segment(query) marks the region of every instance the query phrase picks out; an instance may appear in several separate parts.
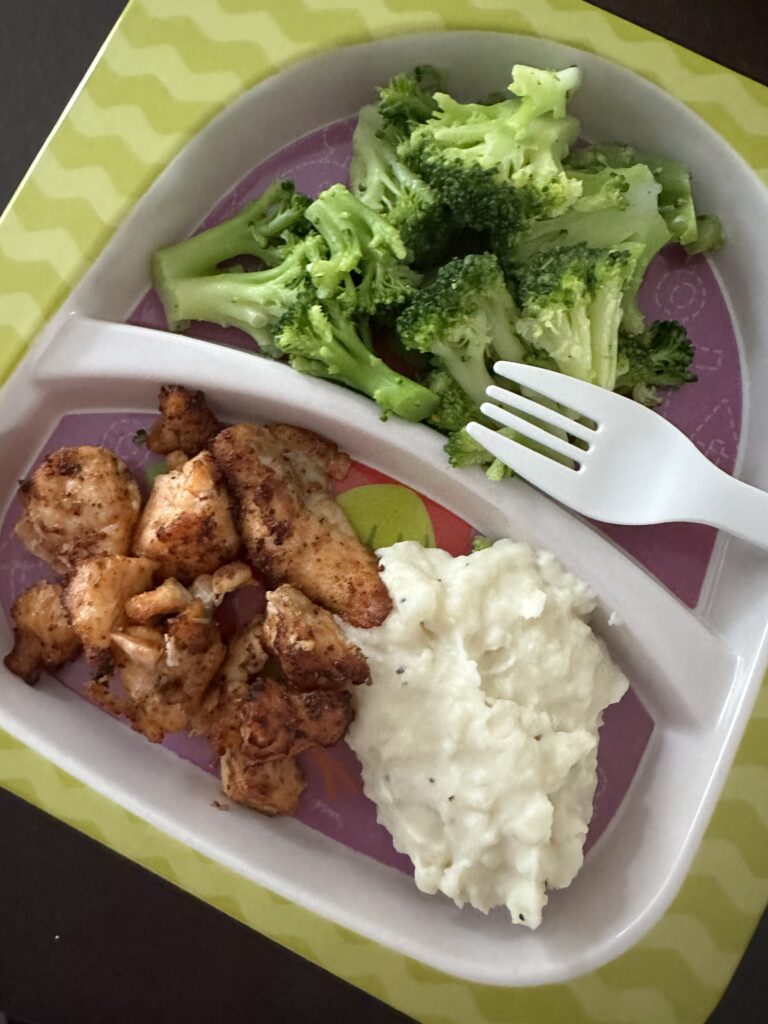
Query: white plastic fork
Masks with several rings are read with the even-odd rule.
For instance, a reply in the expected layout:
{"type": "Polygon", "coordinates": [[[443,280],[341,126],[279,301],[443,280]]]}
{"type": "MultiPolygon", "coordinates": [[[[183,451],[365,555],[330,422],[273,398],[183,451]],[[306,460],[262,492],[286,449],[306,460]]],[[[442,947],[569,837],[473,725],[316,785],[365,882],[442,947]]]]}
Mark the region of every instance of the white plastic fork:
{"type": "Polygon", "coordinates": [[[559,412],[527,396],[490,385],[485,393],[498,404],[483,403],[481,410],[485,416],[572,462],[569,466],[476,422],[468,424],[468,433],[482,446],[534,486],[583,515],[606,523],[636,525],[681,521],[713,525],[761,547],[768,548],[768,493],[734,479],[713,465],[682,432],[653,411],[622,396],[553,371],[506,361],[495,363],[495,373],[559,405],[559,412]],[[583,448],[529,421],[531,416],[546,426],[557,428],[583,444],[583,448]]]}

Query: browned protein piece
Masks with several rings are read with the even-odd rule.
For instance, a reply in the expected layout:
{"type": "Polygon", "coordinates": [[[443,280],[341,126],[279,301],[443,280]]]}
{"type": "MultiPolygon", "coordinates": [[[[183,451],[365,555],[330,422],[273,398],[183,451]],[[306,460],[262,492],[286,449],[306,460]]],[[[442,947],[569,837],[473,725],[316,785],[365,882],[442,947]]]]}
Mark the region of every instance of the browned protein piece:
{"type": "Polygon", "coordinates": [[[229,732],[231,725],[229,710],[247,695],[249,684],[256,679],[268,660],[268,655],[261,642],[263,622],[258,616],[243,627],[228,640],[225,658],[216,677],[195,717],[191,730],[198,734],[207,735],[214,746],[221,752],[226,749],[226,742],[222,742],[222,737],[235,737],[234,742],[238,742],[236,734],[229,732]]]}
{"type": "Polygon", "coordinates": [[[125,697],[117,697],[105,683],[91,688],[89,696],[128,718],[135,729],[154,742],[160,742],[166,734],[193,727],[207,692],[220,669],[226,653],[218,628],[201,601],[192,601],[161,628],[144,624],[125,627],[111,635],[115,663],[125,697]]]}
{"type": "Polygon", "coordinates": [[[317,603],[356,626],[371,627],[380,624],[391,609],[391,599],[380,576],[376,556],[361,544],[330,491],[330,479],[341,479],[348,469],[348,459],[334,445],[309,431],[287,426],[267,427],[244,423],[223,429],[211,442],[211,449],[226,478],[237,505],[240,531],[252,564],[267,575],[274,586],[289,582],[317,603]]]}
{"type": "Polygon", "coordinates": [[[147,622],[153,618],[174,614],[179,612],[192,602],[193,598],[191,593],[174,578],[167,578],[158,587],[135,595],[127,600],[125,610],[128,617],[136,622],[147,622]]]}
{"type": "Polygon", "coordinates": [[[300,691],[340,688],[348,683],[354,685],[363,683],[369,678],[369,670],[365,657],[358,647],[348,640],[331,614],[313,602],[293,586],[285,584],[267,594],[263,642],[268,651],[277,658],[288,681],[300,691]]]}
{"type": "Polygon", "coordinates": [[[65,602],[75,631],[83,646],[87,663],[95,676],[108,675],[113,669],[112,635],[123,626],[126,616],[126,604],[130,598],[151,588],[155,563],[143,557],[107,556],[88,559],[80,564],[68,582],[65,592],[65,602]]]}
{"type": "Polygon", "coordinates": [[[222,787],[225,794],[235,802],[243,804],[263,814],[271,816],[295,814],[298,807],[299,799],[306,785],[302,771],[293,757],[285,757],[266,762],[250,762],[242,750],[227,751],[222,757],[220,764],[222,787]]]}
{"type": "Polygon", "coordinates": [[[315,745],[329,746],[339,741],[344,735],[353,715],[350,693],[342,690],[299,693],[290,690],[279,680],[268,678],[259,678],[251,684],[245,697],[230,704],[211,739],[220,752],[242,749],[250,762],[263,762],[286,756],[293,756],[315,745]]]}
{"type": "Polygon", "coordinates": [[[151,558],[158,563],[160,576],[174,577],[186,584],[202,574],[210,574],[234,558],[241,545],[230,508],[231,500],[216,462],[209,452],[203,451],[185,463],[181,469],[158,475],[136,529],[133,544],[133,553],[151,558]]]}
{"type": "Polygon", "coordinates": [[[148,439],[149,450],[165,455],[181,450],[189,457],[197,454],[206,448],[211,438],[221,429],[221,425],[207,405],[204,392],[173,384],[165,384],[160,388],[158,404],[161,415],[151,428],[148,439]]]}
{"type": "Polygon", "coordinates": [[[63,601],[63,591],[60,585],[47,582],[40,582],[24,591],[13,603],[11,613],[14,620],[14,646],[3,662],[9,670],[31,685],[37,682],[42,668],[53,670],[76,658],[80,651],[80,642],[72,626],[63,601]]]}
{"type": "Polygon", "coordinates": [[[301,793],[305,787],[304,775],[295,760],[295,755],[315,745],[330,746],[342,738],[352,717],[350,693],[343,691],[317,691],[310,693],[296,693],[277,680],[260,678],[250,685],[246,696],[230,703],[208,737],[221,754],[220,768],[223,790],[228,797],[268,815],[289,815],[295,813],[301,793]]]}
{"type": "Polygon", "coordinates": [[[85,559],[99,556],[127,554],[140,512],[141,499],[138,485],[125,465],[114,453],[103,447],[82,446],[61,448],[48,456],[21,487],[19,494],[25,510],[16,527],[16,534],[29,551],[49,564],[56,573],[67,576],[85,559]]]}

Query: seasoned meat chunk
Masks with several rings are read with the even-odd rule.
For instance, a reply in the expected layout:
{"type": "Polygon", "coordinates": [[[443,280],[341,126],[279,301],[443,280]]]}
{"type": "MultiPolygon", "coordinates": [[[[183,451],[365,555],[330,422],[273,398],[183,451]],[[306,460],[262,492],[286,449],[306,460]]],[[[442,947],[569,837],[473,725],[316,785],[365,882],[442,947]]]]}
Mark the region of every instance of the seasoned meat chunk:
{"type": "Polygon", "coordinates": [[[250,762],[242,750],[227,751],[222,757],[220,765],[222,785],[225,794],[233,801],[244,804],[266,815],[292,815],[296,812],[300,796],[307,784],[294,757],[285,757],[266,762],[250,762]]]}
{"type": "MultiPolygon", "coordinates": [[[[347,690],[329,691],[325,690],[292,694],[292,701],[297,719],[297,737],[296,744],[301,750],[315,745],[330,747],[342,739],[353,717],[351,695],[347,690]]],[[[298,752],[295,746],[293,752],[298,752]]]]}
{"type": "Polygon", "coordinates": [[[148,446],[150,450],[165,456],[180,449],[189,457],[197,454],[205,448],[212,437],[221,429],[221,425],[208,407],[202,390],[193,391],[179,385],[168,384],[162,386],[159,393],[160,418],[154,423],[149,433],[148,446]]]}
{"type": "Polygon", "coordinates": [[[260,678],[251,684],[245,697],[229,704],[211,737],[220,752],[242,749],[250,762],[266,761],[285,756],[293,756],[315,745],[330,746],[342,738],[352,717],[351,696],[347,691],[316,691],[309,693],[296,693],[275,679],[260,678]]]}
{"type": "Polygon", "coordinates": [[[326,609],[336,613],[354,625],[368,627],[381,623],[391,609],[390,597],[380,577],[376,557],[360,543],[330,491],[329,470],[338,475],[346,464],[330,443],[308,432],[286,427],[261,427],[245,423],[224,429],[211,441],[211,450],[222,469],[238,507],[240,531],[252,563],[276,584],[289,582],[326,609]],[[303,439],[300,447],[295,447],[297,438],[303,439]]]}
{"type": "Polygon", "coordinates": [[[201,599],[207,606],[216,607],[221,603],[226,595],[254,583],[253,572],[249,566],[242,562],[231,562],[217,569],[212,575],[208,574],[198,576],[190,588],[193,595],[201,599]]]}
{"type": "Polygon", "coordinates": [[[264,645],[279,661],[282,669],[291,684],[301,690],[339,688],[346,683],[357,684],[365,682],[369,675],[367,663],[361,651],[346,638],[331,614],[314,603],[293,586],[286,584],[268,593],[264,629],[264,645]]]}
{"type": "Polygon", "coordinates": [[[155,565],[150,559],[122,556],[107,556],[88,559],[80,564],[71,578],[65,590],[65,601],[75,631],[83,646],[87,662],[96,676],[108,675],[112,671],[113,661],[111,648],[113,635],[124,623],[128,598],[150,589],[155,565]]]}
{"type": "Polygon", "coordinates": [[[90,695],[101,704],[127,717],[135,729],[154,742],[160,742],[166,734],[190,728],[197,719],[206,693],[221,666],[227,652],[217,627],[200,601],[193,601],[168,621],[165,629],[144,625],[127,626],[111,635],[115,662],[125,696],[121,697],[110,690],[106,682],[91,688],[90,695]]]}
{"type": "Polygon", "coordinates": [[[241,545],[230,510],[230,499],[218,468],[210,452],[204,451],[185,463],[182,468],[157,476],[135,533],[133,552],[156,560],[162,577],[174,577],[187,584],[201,574],[210,574],[234,557],[241,545]]]}
{"type": "Polygon", "coordinates": [[[169,615],[180,611],[192,602],[193,598],[191,593],[174,578],[167,578],[156,588],[136,595],[128,599],[125,608],[128,617],[137,622],[146,622],[153,618],[169,615]]]}
{"type": "Polygon", "coordinates": [[[48,456],[21,487],[20,494],[24,512],[16,527],[17,535],[31,553],[44,560],[59,574],[68,575],[84,560],[92,557],[127,554],[140,511],[140,493],[136,482],[123,462],[109,450],[103,447],[82,446],[62,448],[48,456]]]}
{"type": "Polygon", "coordinates": [[[63,591],[60,585],[46,582],[41,582],[27,589],[12,603],[11,614],[15,622],[14,633],[14,648],[3,660],[7,668],[30,684],[37,682],[42,668],[53,670],[77,657],[80,651],[80,642],[70,622],[68,614],[63,602],[63,591]]]}

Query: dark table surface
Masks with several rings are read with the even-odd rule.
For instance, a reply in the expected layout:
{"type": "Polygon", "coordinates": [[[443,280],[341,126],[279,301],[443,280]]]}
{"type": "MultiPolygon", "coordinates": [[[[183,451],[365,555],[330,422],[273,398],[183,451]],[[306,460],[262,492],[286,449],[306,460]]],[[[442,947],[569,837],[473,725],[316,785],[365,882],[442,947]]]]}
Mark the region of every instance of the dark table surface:
{"type": "MultiPolygon", "coordinates": [[[[0,1015],[34,1024],[145,1024],[214,1020],[229,1024],[259,1020],[277,1024],[359,1024],[394,1024],[405,1017],[0,789],[0,1015]]],[[[123,7],[123,0],[0,0],[0,209],[4,206],[123,7]]],[[[767,84],[768,5],[758,0],[614,0],[598,4],[767,84]]],[[[768,1020],[768,1000],[763,971],[768,952],[768,917],[764,917],[730,986],[710,1020],[712,1024],[748,1024],[768,1020]]]]}

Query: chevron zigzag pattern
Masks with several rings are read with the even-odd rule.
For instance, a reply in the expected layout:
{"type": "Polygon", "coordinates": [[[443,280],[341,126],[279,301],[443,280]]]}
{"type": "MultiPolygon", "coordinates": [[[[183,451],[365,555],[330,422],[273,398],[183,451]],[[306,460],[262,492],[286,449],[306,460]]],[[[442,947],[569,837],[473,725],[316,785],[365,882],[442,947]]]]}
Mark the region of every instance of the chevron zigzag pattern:
{"type": "MultiPolygon", "coordinates": [[[[284,67],[320,51],[400,33],[449,29],[482,29],[545,36],[607,57],[641,74],[680,99],[726,138],[768,185],[768,89],[579,0],[420,0],[379,0],[353,5],[336,0],[287,0],[259,6],[251,0],[132,0],[83,89],[52,135],[0,222],[0,380],[8,375],[32,339],[83,274],[140,195],[191,136],[245,90],[284,67]]],[[[719,804],[685,884],[662,921],[628,953],[595,972],[563,985],[513,990],[466,984],[398,955],[283,900],[163,834],[63,772],[6,733],[0,732],[0,784],[320,965],[427,1024],[533,1021],[543,1024],[687,1024],[704,1020],[727,984],[768,898],[768,689],[764,685],[719,804]]]]}

